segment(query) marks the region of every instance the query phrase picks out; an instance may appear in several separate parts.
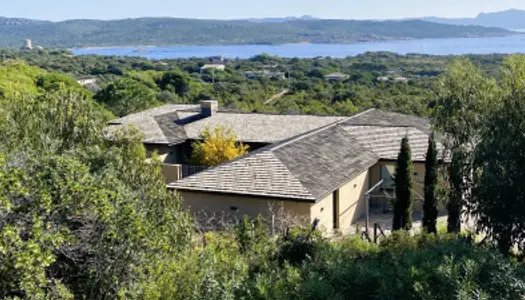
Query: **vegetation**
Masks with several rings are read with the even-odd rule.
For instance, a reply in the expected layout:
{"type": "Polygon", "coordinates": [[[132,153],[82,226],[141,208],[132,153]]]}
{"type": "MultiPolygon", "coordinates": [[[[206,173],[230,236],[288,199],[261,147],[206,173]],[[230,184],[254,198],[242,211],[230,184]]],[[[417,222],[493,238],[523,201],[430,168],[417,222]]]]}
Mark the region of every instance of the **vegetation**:
{"type": "Polygon", "coordinates": [[[449,170],[450,186],[449,202],[447,206],[449,210],[449,232],[459,232],[461,219],[466,214],[475,216],[477,225],[477,231],[486,235],[488,239],[496,243],[503,253],[507,253],[511,250],[523,250],[525,241],[523,233],[523,220],[524,196],[520,185],[524,175],[522,166],[523,156],[521,133],[523,120],[523,97],[525,89],[523,82],[525,63],[523,56],[509,56],[505,62],[497,81],[487,77],[477,68],[467,61],[459,60],[451,66],[443,78],[445,89],[438,103],[434,120],[436,125],[445,135],[445,143],[453,155],[449,170]]]}
{"type": "Polygon", "coordinates": [[[232,160],[247,153],[249,147],[237,141],[237,138],[234,132],[229,128],[222,126],[218,126],[211,130],[209,128],[205,128],[201,133],[201,140],[196,142],[192,145],[193,150],[191,159],[195,165],[202,166],[216,166],[224,162],[232,160]]]}
{"type": "Polygon", "coordinates": [[[514,56],[507,60],[503,69],[499,92],[493,95],[496,106],[488,115],[481,133],[481,138],[474,154],[474,167],[473,192],[470,209],[479,218],[478,223],[480,229],[485,230],[490,237],[497,241],[501,251],[506,253],[516,246],[521,252],[525,247],[525,221],[522,214],[525,208],[525,194],[522,188],[525,173],[523,169],[525,161],[525,157],[522,150],[525,142],[522,131],[525,118],[525,83],[525,60],[523,56],[514,56]]]}
{"type": "Polygon", "coordinates": [[[437,229],[436,225],[438,213],[437,184],[438,186],[438,152],[434,135],[433,133],[429,139],[428,149],[426,154],[425,167],[424,195],[423,212],[424,213],[423,220],[423,226],[428,233],[436,233],[437,229]]]}
{"type": "MultiPolygon", "coordinates": [[[[201,75],[200,66],[210,62],[206,59],[149,60],[141,58],[125,57],[72,56],[66,51],[33,51],[25,52],[0,50],[0,61],[24,60],[30,66],[39,67],[50,73],[63,73],[71,77],[91,75],[97,79],[97,86],[87,86],[99,103],[118,115],[137,111],[165,103],[195,103],[207,99],[217,99],[223,108],[253,112],[330,115],[348,115],[370,108],[376,108],[423,116],[428,116],[435,105],[438,77],[452,57],[420,55],[398,55],[390,53],[371,53],[342,59],[324,58],[300,59],[286,59],[262,54],[249,59],[226,60],[226,71],[215,71],[214,78],[205,70],[201,75]],[[284,72],[287,78],[283,80],[264,77],[247,81],[244,77],[244,72],[261,70],[284,72]],[[348,74],[350,78],[341,82],[325,81],[323,76],[337,71],[348,74]],[[123,89],[127,86],[148,96],[130,99],[123,89]],[[278,99],[266,104],[266,101],[284,90],[289,91],[278,99]],[[409,83],[393,81],[397,77],[409,78],[409,83]],[[388,81],[379,81],[378,77],[390,77],[388,81]],[[116,94],[109,101],[106,92],[116,94]],[[124,84],[116,79],[127,79],[124,84]],[[151,92],[156,99],[151,99],[151,92]]],[[[477,66],[481,67],[484,73],[494,76],[503,59],[502,55],[471,56],[477,66]]]]}
{"type": "Polygon", "coordinates": [[[138,112],[159,104],[157,99],[155,93],[144,84],[138,81],[128,78],[124,79],[118,79],[110,83],[102,89],[95,95],[95,99],[100,103],[104,105],[116,116],[121,117],[133,113],[138,112]]]}
{"type": "Polygon", "coordinates": [[[490,78],[486,78],[476,66],[466,59],[459,59],[452,63],[442,77],[438,96],[437,107],[434,114],[434,127],[445,135],[444,144],[453,154],[449,177],[450,191],[447,206],[449,213],[448,232],[459,232],[461,228],[461,216],[463,212],[465,197],[469,197],[472,180],[473,168],[472,170],[473,156],[473,150],[480,138],[480,131],[484,124],[484,117],[492,104],[491,98],[496,89],[496,81],[490,78]]]}
{"type": "Polygon", "coordinates": [[[146,152],[141,143],[141,136],[134,131],[121,132],[111,144],[103,140],[103,118],[92,99],[74,90],[61,89],[38,95],[20,95],[0,102],[3,117],[0,122],[0,169],[0,263],[0,298],[55,299],[89,298],[110,299],[117,297],[129,297],[138,284],[152,276],[152,270],[162,265],[165,260],[175,256],[190,241],[191,233],[189,216],[165,189],[159,163],[146,163],[146,152]]]}
{"type": "Polygon", "coordinates": [[[401,145],[396,164],[394,182],[395,180],[394,216],[393,221],[393,230],[412,230],[413,191],[413,169],[411,152],[408,137],[402,139],[401,145]]]}
{"type": "MultiPolygon", "coordinates": [[[[411,85],[374,81],[375,76],[399,67],[405,75],[438,71],[450,58],[372,54],[346,59],[281,60],[264,55],[248,60],[233,60],[225,73],[216,72],[216,84],[195,70],[203,60],[183,60],[152,62],[131,58],[69,57],[62,52],[40,54],[7,52],[0,68],[0,208],[0,298],[11,299],[434,299],[521,299],[525,297],[525,270],[523,262],[525,196],[521,187],[524,179],[524,130],[525,60],[520,55],[507,58],[499,76],[490,68],[500,63],[501,56],[473,57],[473,63],[463,60],[452,64],[440,80],[444,84],[437,90],[435,77],[413,77],[411,85]],[[400,230],[381,240],[379,246],[351,236],[328,241],[314,228],[274,228],[270,220],[245,218],[219,224],[221,230],[207,231],[183,209],[180,200],[166,190],[155,153],[149,160],[138,131],[130,127],[117,132],[114,141],[103,140],[103,130],[108,114],[102,105],[118,114],[122,107],[146,107],[155,103],[124,105],[130,98],[112,103],[108,97],[103,101],[76,83],[71,75],[95,74],[102,83],[117,87],[122,83],[149,89],[160,103],[195,103],[198,99],[215,93],[224,106],[249,110],[281,112],[293,107],[302,112],[335,111],[339,104],[329,99],[350,88],[360,92],[343,101],[349,111],[373,107],[387,108],[397,102],[388,99],[412,99],[394,107],[398,111],[410,110],[413,114],[432,115],[435,126],[452,156],[449,172],[449,206],[452,217],[448,227],[456,231],[462,212],[476,216],[478,234],[488,236],[480,243],[470,236],[443,233],[412,235],[400,230]],[[251,81],[240,78],[243,71],[268,65],[277,60],[278,68],[287,68],[292,79],[284,81],[265,78],[251,81]],[[347,82],[331,83],[319,78],[331,68],[349,70],[352,66],[357,70],[347,82]],[[287,87],[292,93],[269,107],[263,106],[263,96],[287,87]],[[355,100],[370,93],[382,94],[385,90],[391,95],[368,103],[355,100]],[[328,101],[313,100],[325,94],[328,101]],[[298,92],[304,95],[303,101],[296,99],[298,92]],[[250,87],[258,99],[250,98],[250,87]]],[[[411,174],[409,141],[404,138],[396,172],[397,201],[396,212],[399,228],[409,228],[411,174]]],[[[226,129],[207,133],[209,138],[222,137],[220,154],[242,151],[226,129]]],[[[434,182],[430,167],[426,186],[434,182]]]]}
{"type": "Polygon", "coordinates": [[[459,26],[440,24],[415,20],[378,22],[372,21],[338,20],[299,20],[281,23],[259,23],[247,21],[230,21],[163,18],[143,18],[105,21],[95,20],[72,20],[57,22],[3,19],[0,25],[0,31],[4,32],[0,47],[22,47],[21,37],[33,38],[34,43],[46,47],[58,47],[63,48],[105,46],[149,45],[159,46],[164,45],[271,44],[298,43],[350,43],[366,41],[401,39],[457,37],[488,36],[511,34],[507,30],[496,28],[488,28],[476,26],[459,26]]]}

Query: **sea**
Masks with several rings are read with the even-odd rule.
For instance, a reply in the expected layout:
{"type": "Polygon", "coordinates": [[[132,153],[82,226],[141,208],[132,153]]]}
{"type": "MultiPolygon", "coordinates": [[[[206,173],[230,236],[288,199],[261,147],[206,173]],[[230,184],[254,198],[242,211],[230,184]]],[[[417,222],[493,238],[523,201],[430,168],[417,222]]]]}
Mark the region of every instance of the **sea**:
{"type": "Polygon", "coordinates": [[[406,54],[415,53],[419,54],[442,55],[487,54],[502,54],[525,53],[525,34],[518,34],[509,36],[497,37],[468,38],[425,39],[378,42],[368,42],[349,44],[299,44],[267,45],[187,46],[168,46],[158,47],[154,46],[142,47],[137,46],[131,47],[77,48],[71,51],[76,55],[102,55],[125,56],[137,56],[152,59],[201,58],[215,56],[222,56],[228,58],[248,58],[263,53],[282,57],[293,58],[333,57],[338,58],[354,56],[368,52],[388,51],[400,54],[406,54]]]}

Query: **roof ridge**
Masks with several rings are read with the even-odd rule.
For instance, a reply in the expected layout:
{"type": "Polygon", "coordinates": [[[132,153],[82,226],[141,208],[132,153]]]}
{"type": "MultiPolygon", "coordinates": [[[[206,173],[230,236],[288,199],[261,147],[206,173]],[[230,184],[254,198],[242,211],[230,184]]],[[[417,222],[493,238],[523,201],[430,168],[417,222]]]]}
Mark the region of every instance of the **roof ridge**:
{"type": "Polygon", "coordinates": [[[313,195],[311,190],[305,187],[304,183],[298,178],[297,177],[283,161],[277,157],[273,151],[273,149],[267,152],[261,152],[260,154],[270,153],[274,159],[275,158],[277,161],[281,162],[280,163],[289,173],[301,186],[303,189],[303,190],[307,192],[311,198],[315,199],[315,196],[313,195]]]}
{"type": "Polygon", "coordinates": [[[315,196],[313,195],[311,190],[306,187],[305,186],[304,184],[284,162],[276,156],[272,148],[272,150],[265,152],[260,153],[260,154],[269,153],[271,154],[273,158],[280,162],[280,163],[289,173],[301,186],[305,192],[306,191],[309,195],[310,197],[315,199],[315,196]]]}
{"type": "Polygon", "coordinates": [[[351,127],[376,127],[395,128],[412,128],[422,131],[413,125],[391,125],[379,124],[365,123],[363,124],[346,124],[346,126],[351,127]]]}
{"type": "Polygon", "coordinates": [[[367,110],[349,117],[335,122],[327,125],[323,127],[319,128],[298,136],[287,141],[283,143],[282,143],[270,148],[269,151],[273,151],[281,148],[297,141],[302,139],[313,135],[333,127],[352,119],[363,115],[375,110],[377,109],[373,108],[372,108],[367,110]]]}
{"type": "MultiPolygon", "coordinates": [[[[288,171],[292,176],[294,178],[298,181],[305,191],[307,191],[313,198],[317,198],[313,194],[312,190],[306,187],[302,180],[297,177],[297,176],[280,158],[275,155],[274,151],[281,147],[275,147],[275,149],[273,148],[268,152],[272,154],[288,171]]],[[[353,136],[340,127],[337,128],[341,130],[345,133],[344,134],[348,136],[348,138],[355,142],[358,148],[364,151],[369,151],[372,155],[376,155],[379,160],[379,156],[370,148],[365,146],[361,143],[353,136]]],[[[306,134],[302,137],[307,137],[321,132],[323,131],[321,130],[315,132],[311,132],[308,134],[306,134]]],[[[373,108],[355,115],[356,116],[364,114],[375,109],[373,108]]],[[[330,129],[328,128],[337,127],[334,125],[340,125],[332,123],[330,126],[326,126],[325,129],[330,129]]],[[[356,173],[351,180],[359,175],[356,173]]],[[[299,138],[294,141],[300,140],[299,138]]],[[[325,197],[325,195],[321,197],[325,197]]]]}

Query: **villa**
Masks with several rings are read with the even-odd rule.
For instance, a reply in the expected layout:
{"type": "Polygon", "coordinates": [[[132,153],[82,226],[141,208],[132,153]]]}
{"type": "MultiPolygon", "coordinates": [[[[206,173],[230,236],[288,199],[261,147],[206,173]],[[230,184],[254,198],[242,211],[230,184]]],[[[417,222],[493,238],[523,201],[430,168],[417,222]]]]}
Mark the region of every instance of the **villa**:
{"type": "Polygon", "coordinates": [[[349,75],[338,72],[330,74],[329,74],[325,76],[325,80],[333,82],[336,82],[343,81],[349,78],[349,75]]]}
{"type": "Polygon", "coordinates": [[[393,176],[401,139],[407,136],[411,145],[415,186],[415,211],[421,211],[425,170],[424,164],[430,130],[430,123],[422,118],[372,109],[350,117],[257,114],[220,111],[216,101],[203,101],[200,107],[193,105],[168,105],[113,121],[111,126],[115,129],[128,124],[134,124],[145,133],[145,145],[151,151],[158,151],[166,165],[182,167],[191,151],[191,143],[199,139],[200,132],[205,128],[221,125],[230,126],[242,142],[251,146],[249,154],[213,168],[199,170],[191,174],[172,176],[167,180],[168,188],[177,192],[191,212],[227,213],[252,216],[269,216],[268,206],[279,206],[285,213],[310,220],[319,219],[321,228],[327,231],[337,230],[343,232],[349,232],[356,223],[369,218],[372,209],[388,211],[394,193],[393,176]]]}

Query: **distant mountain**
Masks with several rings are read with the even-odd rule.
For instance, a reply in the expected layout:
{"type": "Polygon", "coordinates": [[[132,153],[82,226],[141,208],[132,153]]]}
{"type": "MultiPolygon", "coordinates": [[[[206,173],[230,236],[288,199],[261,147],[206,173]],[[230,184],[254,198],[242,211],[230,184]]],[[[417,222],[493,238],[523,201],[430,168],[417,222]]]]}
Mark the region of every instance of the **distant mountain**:
{"type": "Polygon", "coordinates": [[[423,18],[422,20],[426,21],[439,23],[443,24],[458,25],[470,25],[490,27],[496,27],[508,29],[513,30],[521,29],[525,29],[525,11],[521,10],[517,10],[513,9],[499,12],[489,13],[483,13],[479,14],[476,18],[443,18],[431,17],[423,18]]]}
{"type": "Polygon", "coordinates": [[[34,45],[64,48],[106,46],[178,45],[263,44],[306,43],[350,43],[368,41],[377,41],[432,38],[471,37],[509,35],[509,31],[498,28],[488,28],[476,26],[459,26],[440,24],[417,20],[393,21],[318,20],[305,17],[281,22],[267,22],[207,20],[165,18],[146,18],[105,21],[97,20],[72,20],[57,22],[4,18],[0,19],[0,47],[20,47],[24,38],[32,39],[34,45]]]}
{"type": "Polygon", "coordinates": [[[273,18],[257,18],[245,19],[245,20],[257,23],[280,23],[298,20],[314,20],[318,19],[311,16],[305,15],[306,16],[298,17],[293,17],[273,18]]]}

